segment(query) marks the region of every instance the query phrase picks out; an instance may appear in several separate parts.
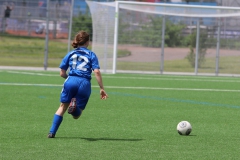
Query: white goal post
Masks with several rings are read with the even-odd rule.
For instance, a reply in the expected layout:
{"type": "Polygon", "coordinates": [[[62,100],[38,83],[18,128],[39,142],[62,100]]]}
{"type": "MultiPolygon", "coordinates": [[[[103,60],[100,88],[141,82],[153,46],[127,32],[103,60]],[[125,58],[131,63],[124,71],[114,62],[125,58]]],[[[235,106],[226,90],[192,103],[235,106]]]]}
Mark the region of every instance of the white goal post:
{"type": "Polygon", "coordinates": [[[219,62],[220,40],[223,31],[221,28],[223,25],[223,20],[225,20],[225,32],[229,22],[227,22],[228,18],[233,19],[237,21],[237,25],[228,25],[236,30],[237,26],[239,29],[240,21],[239,19],[240,15],[240,7],[234,7],[206,6],[162,3],[132,2],[128,1],[102,2],[86,1],[89,6],[92,15],[93,31],[92,50],[98,54],[103,71],[115,74],[115,73],[120,72],[126,73],[130,72],[141,73],[164,73],[164,55],[166,43],[166,34],[165,32],[168,26],[167,21],[171,21],[171,25],[175,26],[184,24],[187,28],[195,27],[196,34],[195,57],[195,61],[194,74],[197,75],[199,66],[199,52],[201,52],[200,40],[202,27],[212,28],[214,34],[212,36],[216,43],[211,46],[215,46],[215,70],[213,74],[218,75],[219,71],[219,62]],[[129,61],[123,58],[118,60],[118,49],[124,46],[128,46],[132,47],[134,45],[139,46],[139,43],[143,44],[145,39],[151,41],[150,37],[159,36],[156,40],[162,39],[154,47],[159,49],[159,58],[155,57],[159,63],[158,69],[156,71],[156,63],[155,61],[143,63],[150,52],[147,52],[145,57],[143,56],[139,63],[133,61],[129,61]],[[160,27],[155,27],[159,29],[154,30],[151,28],[153,24],[148,21],[155,21],[154,17],[158,20],[160,17],[159,23],[160,27]],[[140,33],[147,33],[152,36],[143,38],[141,43],[140,33]],[[122,62],[119,68],[117,67],[119,62],[122,62]],[[138,44],[133,44],[136,43],[136,39],[138,40],[138,44]],[[122,42],[118,42],[120,38],[122,42]],[[137,29],[140,32],[136,32],[137,29]],[[123,34],[127,32],[127,35],[123,34]]]}

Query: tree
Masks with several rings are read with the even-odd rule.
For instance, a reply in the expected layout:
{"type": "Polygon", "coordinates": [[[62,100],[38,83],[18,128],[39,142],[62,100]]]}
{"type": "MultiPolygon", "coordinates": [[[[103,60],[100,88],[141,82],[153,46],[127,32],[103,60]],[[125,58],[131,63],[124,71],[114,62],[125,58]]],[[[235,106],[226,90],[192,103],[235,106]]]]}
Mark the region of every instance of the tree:
{"type": "MultiPolygon", "coordinates": [[[[162,35],[161,36],[162,30],[162,17],[160,16],[151,16],[147,19],[149,19],[149,21],[144,23],[138,31],[136,31],[135,35],[137,35],[136,42],[138,44],[142,44],[143,46],[152,47],[161,47],[162,35]]],[[[181,32],[182,34],[182,30],[184,27],[184,25],[179,23],[180,24],[174,24],[171,19],[166,19],[165,24],[165,45],[169,47],[174,47],[179,46],[181,45],[182,37],[181,32]]]]}
{"type": "Polygon", "coordinates": [[[72,28],[73,32],[72,33],[72,37],[75,36],[78,31],[83,30],[87,32],[88,34],[89,32],[90,38],[91,40],[92,38],[92,20],[91,16],[87,14],[83,14],[79,13],[80,14],[76,17],[73,17],[73,23],[72,28]]]}
{"type": "MultiPolygon", "coordinates": [[[[202,65],[205,61],[205,57],[207,49],[206,43],[207,35],[207,31],[201,31],[199,39],[199,46],[198,63],[198,67],[201,67],[202,65]]],[[[196,51],[194,49],[196,45],[196,38],[197,32],[195,31],[190,35],[189,36],[189,48],[190,50],[187,56],[186,57],[193,68],[194,66],[195,68],[195,63],[196,51]]]]}

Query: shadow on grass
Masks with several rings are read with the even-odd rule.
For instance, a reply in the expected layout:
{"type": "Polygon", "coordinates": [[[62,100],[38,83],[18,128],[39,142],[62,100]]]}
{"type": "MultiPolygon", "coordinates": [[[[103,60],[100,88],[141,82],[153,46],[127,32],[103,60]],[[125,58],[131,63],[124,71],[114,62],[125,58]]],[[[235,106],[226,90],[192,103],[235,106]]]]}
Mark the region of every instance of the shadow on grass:
{"type": "Polygon", "coordinates": [[[140,141],[144,139],[126,139],[112,138],[80,138],[88,141],[97,141],[101,140],[106,141],[140,141]]]}
{"type": "Polygon", "coordinates": [[[81,139],[89,141],[101,141],[99,140],[106,141],[141,141],[145,139],[129,139],[115,138],[92,138],[78,137],[57,137],[55,138],[68,139],[81,139]]]}
{"type": "Polygon", "coordinates": [[[189,137],[196,136],[198,135],[179,135],[183,137],[189,137]]]}

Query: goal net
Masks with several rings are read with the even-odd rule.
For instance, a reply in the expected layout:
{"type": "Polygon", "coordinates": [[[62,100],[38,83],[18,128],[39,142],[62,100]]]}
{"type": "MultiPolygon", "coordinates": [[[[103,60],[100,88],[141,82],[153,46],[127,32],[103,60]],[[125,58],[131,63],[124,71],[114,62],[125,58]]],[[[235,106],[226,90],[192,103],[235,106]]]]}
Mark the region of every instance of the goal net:
{"type": "Polygon", "coordinates": [[[101,2],[87,1],[92,16],[93,30],[92,49],[98,56],[102,70],[106,73],[165,73],[214,74],[240,74],[239,67],[240,62],[236,60],[236,56],[240,56],[240,18],[240,8],[233,7],[206,6],[177,4],[157,3],[133,2],[126,1],[106,2],[101,2]]]}

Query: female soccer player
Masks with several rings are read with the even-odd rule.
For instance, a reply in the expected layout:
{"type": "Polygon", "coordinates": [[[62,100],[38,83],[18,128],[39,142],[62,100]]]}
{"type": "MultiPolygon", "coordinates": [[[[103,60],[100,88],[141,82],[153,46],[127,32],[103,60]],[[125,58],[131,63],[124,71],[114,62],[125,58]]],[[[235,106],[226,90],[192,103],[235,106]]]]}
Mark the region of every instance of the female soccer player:
{"type": "Polygon", "coordinates": [[[63,59],[60,65],[60,76],[66,79],[64,83],[60,98],[60,106],[56,112],[53,118],[52,127],[51,125],[50,131],[47,138],[54,138],[59,127],[63,119],[63,116],[68,108],[68,113],[72,115],[74,119],[78,119],[85,108],[89,99],[91,92],[91,74],[93,69],[95,76],[100,88],[100,99],[107,99],[108,96],[104,89],[102,78],[98,61],[98,59],[95,53],[87,49],[89,42],[89,34],[81,30],[75,37],[74,41],[73,41],[72,45],[75,49],[67,54],[63,59]],[[69,74],[66,73],[69,68],[69,74]]]}

